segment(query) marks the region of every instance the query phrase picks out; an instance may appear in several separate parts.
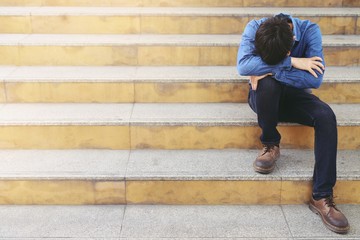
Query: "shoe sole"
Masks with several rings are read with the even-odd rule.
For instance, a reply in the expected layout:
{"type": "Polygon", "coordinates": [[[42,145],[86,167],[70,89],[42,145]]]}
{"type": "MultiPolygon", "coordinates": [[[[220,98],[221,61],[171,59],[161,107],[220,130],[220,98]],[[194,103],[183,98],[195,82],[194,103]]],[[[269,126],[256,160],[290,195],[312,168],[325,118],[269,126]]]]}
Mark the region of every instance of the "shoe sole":
{"type": "Polygon", "coordinates": [[[271,173],[274,169],[275,167],[275,163],[272,168],[268,169],[266,169],[259,167],[255,165],[255,161],[253,164],[253,166],[254,170],[259,173],[263,174],[267,174],[271,173]]]}
{"type": "Polygon", "coordinates": [[[332,231],[336,233],[343,234],[349,233],[348,232],[351,226],[349,226],[345,228],[341,228],[334,226],[330,224],[325,220],[323,215],[322,215],[320,210],[319,210],[314,206],[310,203],[309,206],[310,210],[321,217],[322,221],[327,228],[332,231]]]}

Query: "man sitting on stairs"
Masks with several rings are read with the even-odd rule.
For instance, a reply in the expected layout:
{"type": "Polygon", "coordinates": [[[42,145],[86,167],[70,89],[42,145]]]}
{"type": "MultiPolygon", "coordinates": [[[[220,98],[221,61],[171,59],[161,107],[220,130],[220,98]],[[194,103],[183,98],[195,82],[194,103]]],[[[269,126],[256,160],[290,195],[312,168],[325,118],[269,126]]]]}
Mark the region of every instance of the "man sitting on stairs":
{"type": "Polygon", "coordinates": [[[315,131],[315,164],[313,178],[313,191],[309,206],[312,211],[320,215],[326,227],[337,233],[348,233],[349,225],[345,215],[339,211],[333,200],[333,188],[336,182],[337,129],[336,117],[331,108],[308,90],[310,88],[318,88],[322,82],[324,70],[325,70],[323,57],[321,32],[317,25],[307,20],[301,20],[285,14],[280,14],[273,17],[250,21],[245,28],[238,53],[237,68],[240,75],[251,77],[248,101],[251,108],[257,113],[258,123],[262,131],[260,138],[263,148],[253,165],[256,172],[267,174],[273,171],[276,161],[280,155],[279,147],[281,136],[277,130],[278,122],[291,122],[313,127],[315,131]]]}

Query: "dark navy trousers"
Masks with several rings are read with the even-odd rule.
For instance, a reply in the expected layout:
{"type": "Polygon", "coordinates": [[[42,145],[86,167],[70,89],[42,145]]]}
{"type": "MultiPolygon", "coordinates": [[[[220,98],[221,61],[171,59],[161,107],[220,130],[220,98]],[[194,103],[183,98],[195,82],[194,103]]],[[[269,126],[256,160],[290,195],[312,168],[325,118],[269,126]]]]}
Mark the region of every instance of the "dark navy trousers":
{"type": "Polygon", "coordinates": [[[336,182],[336,168],[337,146],[337,126],[336,117],[331,108],[317,97],[305,90],[285,85],[276,80],[270,76],[258,81],[257,91],[250,89],[249,94],[249,106],[257,113],[258,119],[258,123],[262,131],[260,139],[263,144],[280,144],[281,136],[277,129],[278,122],[291,122],[313,127],[315,131],[315,141],[314,145],[315,159],[315,164],[313,176],[313,195],[316,197],[323,197],[332,195],[334,186],[336,182]]]}

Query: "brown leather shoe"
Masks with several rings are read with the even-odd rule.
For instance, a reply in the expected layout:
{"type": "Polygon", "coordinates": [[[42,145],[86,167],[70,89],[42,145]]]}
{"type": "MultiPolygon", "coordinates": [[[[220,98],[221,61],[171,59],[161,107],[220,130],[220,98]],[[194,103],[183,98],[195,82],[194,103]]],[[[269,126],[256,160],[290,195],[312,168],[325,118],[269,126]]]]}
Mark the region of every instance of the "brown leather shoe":
{"type": "Polygon", "coordinates": [[[278,159],[280,155],[280,150],[278,146],[272,145],[264,145],[262,151],[256,159],[253,165],[255,171],[260,173],[267,174],[272,172],[275,167],[275,163],[278,159]]]}
{"type": "Polygon", "coordinates": [[[339,209],[337,209],[332,196],[330,197],[324,198],[317,201],[312,198],[311,198],[310,202],[309,207],[313,212],[317,214],[321,217],[324,224],[327,228],[334,232],[344,234],[348,232],[350,228],[347,218],[344,215],[339,209]]]}

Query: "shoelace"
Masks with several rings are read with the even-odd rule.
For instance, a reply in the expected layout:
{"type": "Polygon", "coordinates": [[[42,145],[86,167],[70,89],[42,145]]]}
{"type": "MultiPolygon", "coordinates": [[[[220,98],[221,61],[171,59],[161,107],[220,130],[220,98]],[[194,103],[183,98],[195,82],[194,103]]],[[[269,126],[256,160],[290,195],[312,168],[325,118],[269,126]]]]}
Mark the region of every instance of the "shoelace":
{"type": "Polygon", "coordinates": [[[262,155],[266,154],[266,153],[271,151],[274,147],[273,145],[263,145],[263,151],[262,155]]]}
{"type": "Polygon", "coordinates": [[[336,206],[336,205],[332,196],[331,196],[325,199],[325,201],[326,205],[331,208],[332,207],[336,209],[338,211],[339,211],[336,206]]]}

